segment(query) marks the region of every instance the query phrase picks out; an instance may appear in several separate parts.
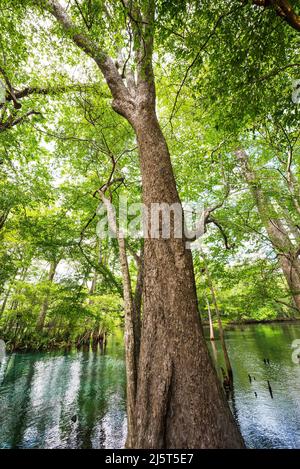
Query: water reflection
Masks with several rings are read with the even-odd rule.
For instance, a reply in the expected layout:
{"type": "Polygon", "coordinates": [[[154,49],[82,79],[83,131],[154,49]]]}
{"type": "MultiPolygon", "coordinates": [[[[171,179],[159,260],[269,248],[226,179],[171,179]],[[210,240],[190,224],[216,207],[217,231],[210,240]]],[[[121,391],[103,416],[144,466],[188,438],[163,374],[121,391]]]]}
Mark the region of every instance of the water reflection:
{"type": "MultiPolygon", "coordinates": [[[[235,379],[234,386],[234,396],[228,397],[234,414],[238,421],[248,447],[255,448],[300,448],[300,365],[293,363],[291,345],[294,339],[300,338],[300,324],[273,324],[271,325],[264,325],[237,327],[227,330],[226,334],[228,349],[232,364],[235,379]],[[268,380],[272,388],[273,400],[268,387],[268,380]],[[268,357],[270,364],[264,362],[268,357]],[[251,375],[251,384],[249,379],[251,375]]],[[[218,368],[223,365],[220,345],[218,340],[216,341],[218,368]]]]}
{"type": "MultiPolygon", "coordinates": [[[[71,351],[64,353],[54,353],[14,354],[4,359],[0,366],[0,448],[121,448],[124,444],[126,432],[124,353],[122,334],[109,338],[108,347],[104,355],[101,350],[71,351]]],[[[240,328],[233,328],[226,331],[228,349],[234,372],[234,390],[228,397],[234,415],[237,420],[248,447],[255,448],[300,448],[300,364],[293,363],[291,343],[300,337],[300,324],[278,324],[276,325],[247,326],[240,328]],[[272,386],[273,396],[272,400],[268,387],[268,380],[272,386]],[[269,358],[269,365],[264,362],[264,358],[269,358]]],[[[220,343],[216,339],[211,352],[221,379],[222,357],[220,343]]]]}
{"type": "Polygon", "coordinates": [[[125,401],[125,376],[122,341],[122,335],[112,338],[105,355],[99,350],[79,352],[57,353],[14,354],[7,366],[4,379],[0,390],[0,448],[119,448],[123,446],[126,434],[125,401]]]}

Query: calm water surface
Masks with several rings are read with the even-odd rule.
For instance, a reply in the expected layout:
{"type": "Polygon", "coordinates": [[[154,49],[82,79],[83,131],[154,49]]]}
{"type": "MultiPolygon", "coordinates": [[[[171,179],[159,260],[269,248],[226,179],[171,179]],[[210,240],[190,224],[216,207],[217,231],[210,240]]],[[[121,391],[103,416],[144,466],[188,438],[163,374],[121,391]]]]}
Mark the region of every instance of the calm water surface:
{"type": "MultiPolygon", "coordinates": [[[[123,448],[126,433],[125,388],[125,374],[123,344],[121,333],[110,338],[105,355],[101,351],[12,354],[0,366],[0,448],[123,448]],[[71,420],[76,415],[76,422],[71,420]]],[[[275,324],[273,325],[254,325],[227,329],[226,334],[229,352],[232,362],[235,379],[234,395],[229,397],[231,407],[240,427],[248,448],[300,448],[300,364],[293,364],[291,343],[296,339],[300,339],[300,324],[275,324]],[[270,383],[273,391],[273,400],[269,393],[267,379],[270,383]],[[264,365],[264,358],[270,358],[270,365],[264,365]],[[248,374],[252,375],[252,383],[249,382],[248,374]]],[[[216,339],[216,350],[211,350],[213,356],[216,356],[218,372],[223,363],[218,341],[216,339]]]]}

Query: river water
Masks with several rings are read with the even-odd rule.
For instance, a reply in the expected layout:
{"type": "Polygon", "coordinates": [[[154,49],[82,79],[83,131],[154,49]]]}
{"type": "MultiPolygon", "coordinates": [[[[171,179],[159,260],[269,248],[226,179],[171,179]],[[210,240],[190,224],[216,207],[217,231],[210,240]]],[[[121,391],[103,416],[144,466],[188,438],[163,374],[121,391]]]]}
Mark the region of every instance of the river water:
{"type": "MultiPolygon", "coordinates": [[[[5,358],[0,367],[0,448],[123,448],[126,433],[125,376],[123,341],[121,333],[117,333],[109,339],[105,354],[99,351],[81,351],[13,354],[5,358]]],[[[300,448],[300,364],[292,361],[293,341],[300,339],[300,324],[284,324],[252,325],[227,329],[226,337],[235,378],[234,395],[229,396],[230,405],[239,425],[247,446],[253,448],[300,448]],[[268,388],[268,380],[272,389],[273,399],[268,388]],[[268,357],[270,364],[263,363],[268,357]]],[[[215,340],[216,351],[211,350],[212,356],[216,355],[218,372],[222,364],[219,340],[215,340]]]]}

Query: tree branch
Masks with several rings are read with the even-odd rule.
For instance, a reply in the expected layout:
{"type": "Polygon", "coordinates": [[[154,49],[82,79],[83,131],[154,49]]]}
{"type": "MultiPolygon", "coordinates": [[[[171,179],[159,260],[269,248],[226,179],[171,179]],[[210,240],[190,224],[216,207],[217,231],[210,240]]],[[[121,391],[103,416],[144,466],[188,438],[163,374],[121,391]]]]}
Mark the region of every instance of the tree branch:
{"type": "Polygon", "coordinates": [[[252,0],[253,4],[266,8],[270,7],[274,9],[277,15],[283,19],[286,22],[293,28],[300,33],[300,15],[297,14],[288,0],[252,0]]]}
{"type": "MultiPolygon", "coordinates": [[[[84,85],[77,84],[73,85],[65,85],[54,87],[34,87],[28,86],[21,90],[13,89],[14,95],[14,99],[9,91],[7,94],[6,97],[6,102],[22,99],[34,94],[39,95],[53,95],[70,91],[81,91],[84,87],[84,89],[93,87],[93,85],[84,85]]],[[[21,103],[18,103],[18,108],[21,108],[21,103]]],[[[5,105],[1,103],[0,108],[1,108],[5,105]]]]}
{"type": "Polygon", "coordinates": [[[231,249],[233,246],[234,245],[229,245],[228,240],[227,234],[222,226],[214,217],[210,216],[209,217],[207,220],[207,223],[213,223],[219,230],[224,240],[224,243],[227,250],[231,249]]]}
{"type": "Polygon", "coordinates": [[[93,59],[101,71],[111,91],[114,102],[114,109],[122,115],[126,115],[126,111],[124,108],[124,104],[134,106],[130,99],[130,95],[114,62],[98,45],[87,36],[78,31],[78,29],[66,11],[57,0],[43,0],[42,2],[35,0],[35,3],[39,5],[42,3],[45,9],[51,13],[55,17],[62,27],[64,31],[68,34],[74,43],[89,56],[93,59]],[[119,106],[122,102],[123,106],[119,106]]]}
{"type": "Polygon", "coordinates": [[[137,84],[140,88],[144,88],[148,91],[147,96],[155,98],[154,77],[152,64],[154,29],[155,0],[148,0],[145,4],[144,11],[133,0],[120,0],[128,17],[133,35],[133,43],[139,45],[135,49],[135,62],[137,69],[137,84]]]}
{"type": "Polygon", "coordinates": [[[15,120],[13,115],[9,116],[9,118],[4,123],[0,123],[0,133],[10,129],[18,124],[22,122],[28,117],[31,115],[43,115],[39,112],[34,110],[30,110],[25,114],[16,119],[15,120]]]}
{"type": "Polygon", "coordinates": [[[15,109],[20,109],[21,105],[18,103],[15,95],[14,90],[6,73],[4,69],[0,67],[0,72],[4,78],[5,82],[9,92],[9,95],[14,104],[15,109]]]}

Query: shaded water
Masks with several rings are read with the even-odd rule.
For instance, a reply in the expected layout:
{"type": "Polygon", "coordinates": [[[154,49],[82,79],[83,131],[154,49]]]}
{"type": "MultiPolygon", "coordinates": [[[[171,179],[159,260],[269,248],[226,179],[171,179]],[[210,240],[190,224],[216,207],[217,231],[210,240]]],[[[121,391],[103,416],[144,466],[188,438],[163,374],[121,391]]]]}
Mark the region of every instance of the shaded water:
{"type": "MultiPolygon", "coordinates": [[[[123,447],[126,433],[125,392],[125,372],[122,335],[118,334],[110,338],[105,355],[99,351],[14,354],[0,366],[0,448],[118,448],[123,447]],[[76,414],[76,422],[71,420],[76,414]]],[[[239,424],[247,445],[253,448],[300,448],[300,364],[293,364],[291,343],[296,339],[300,339],[300,324],[276,324],[272,325],[252,325],[227,329],[226,334],[229,352],[232,362],[235,379],[234,396],[230,396],[230,404],[239,424]],[[269,380],[273,390],[273,400],[268,389],[267,380],[269,380]],[[263,358],[270,358],[270,365],[264,365],[263,358]],[[252,375],[252,383],[249,382],[248,374],[252,375]]],[[[216,340],[218,371],[222,365],[219,340],[216,340]]]]}
{"type": "MultiPolygon", "coordinates": [[[[232,410],[238,422],[247,446],[251,448],[300,448],[300,363],[293,363],[292,354],[295,349],[291,346],[295,339],[300,339],[300,323],[251,325],[226,329],[226,340],[233,370],[234,378],[234,393],[229,399],[232,410]],[[271,397],[268,386],[268,380],[272,388],[273,398],[271,397]],[[264,363],[264,358],[271,360],[269,365],[264,363]],[[251,375],[251,384],[247,374],[251,375]]],[[[217,359],[217,368],[220,375],[220,366],[225,367],[222,358],[220,343],[216,339],[217,359]]]]}
{"type": "Polygon", "coordinates": [[[100,350],[60,353],[37,353],[13,354],[6,365],[0,369],[0,414],[0,448],[115,448],[123,446],[126,433],[125,384],[125,372],[122,335],[120,334],[110,339],[105,355],[100,350]]]}

